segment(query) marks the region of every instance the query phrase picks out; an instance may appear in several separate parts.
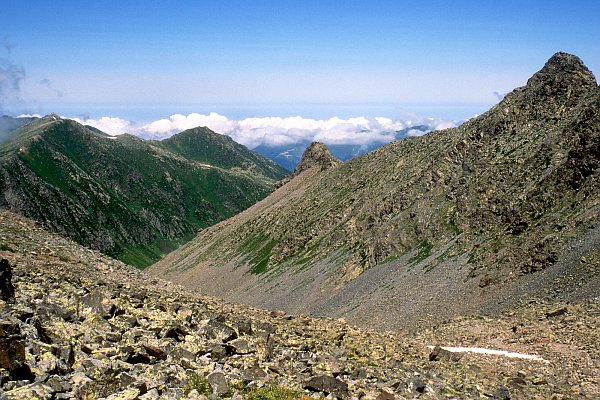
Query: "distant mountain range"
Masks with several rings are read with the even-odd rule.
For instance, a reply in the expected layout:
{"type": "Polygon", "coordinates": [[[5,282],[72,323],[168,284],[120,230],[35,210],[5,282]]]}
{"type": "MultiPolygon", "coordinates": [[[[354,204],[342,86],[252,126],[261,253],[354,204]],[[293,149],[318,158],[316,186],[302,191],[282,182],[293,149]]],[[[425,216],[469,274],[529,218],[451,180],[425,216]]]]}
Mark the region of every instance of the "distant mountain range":
{"type": "MultiPolygon", "coordinates": [[[[454,128],[394,142],[340,165],[330,162],[305,169],[262,201],[234,217],[209,228],[150,268],[151,272],[202,292],[261,307],[345,318],[380,329],[431,325],[460,314],[504,309],[534,296],[572,300],[600,296],[600,90],[592,73],[573,54],[557,53],[521,87],[506,95],[501,102],[482,115],[454,128]]],[[[321,149],[318,158],[327,159],[323,146],[316,146],[321,149]]]]}
{"type": "Polygon", "coordinates": [[[289,173],[274,163],[221,135],[204,128],[190,129],[163,141],[146,141],[130,135],[112,137],[100,131],[54,115],[38,119],[13,119],[3,116],[0,147],[0,205],[43,223],[46,227],[90,247],[140,267],[146,266],[195,235],[197,231],[237,213],[269,194],[277,181],[289,173]]]}
{"type": "MultiPolygon", "coordinates": [[[[284,168],[293,171],[301,160],[303,152],[309,145],[311,141],[303,141],[290,145],[274,146],[260,145],[253,150],[274,161],[284,168]]],[[[342,161],[347,161],[351,159],[374,150],[382,146],[381,142],[376,142],[366,145],[345,144],[333,145],[329,145],[329,149],[336,158],[342,161]]],[[[431,127],[424,125],[415,125],[404,129],[393,132],[395,140],[405,139],[410,135],[414,136],[417,133],[421,135],[431,131],[431,127]]]]}

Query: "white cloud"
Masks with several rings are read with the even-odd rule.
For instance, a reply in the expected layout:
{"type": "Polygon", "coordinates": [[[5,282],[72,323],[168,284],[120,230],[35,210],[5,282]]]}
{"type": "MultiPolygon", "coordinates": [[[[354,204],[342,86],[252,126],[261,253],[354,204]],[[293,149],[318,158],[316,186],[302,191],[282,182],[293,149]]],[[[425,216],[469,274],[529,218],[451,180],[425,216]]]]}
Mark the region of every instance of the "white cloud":
{"type": "Polygon", "coordinates": [[[186,116],[179,114],[175,114],[166,119],[161,119],[146,125],[141,128],[146,137],[161,138],[170,136],[178,132],[200,126],[205,126],[216,132],[222,133],[226,133],[234,129],[236,122],[230,121],[227,117],[219,115],[220,114],[212,112],[208,115],[204,115],[196,113],[192,113],[186,116]]]}
{"type": "Polygon", "coordinates": [[[407,131],[407,136],[412,137],[421,136],[427,133],[423,131],[415,129],[411,129],[407,131]]]}
{"type": "Polygon", "coordinates": [[[456,121],[449,121],[443,120],[435,121],[437,120],[432,120],[432,125],[431,123],[432,130],[441,130],[456,127],[457,125],[456,121]]]}
{"type": "Polygon", "coordinates": [[[137,134],[138,130],[132,122],[116,117],[102,117],[97,120],[92,119],[70,118],[73,120],[84,125],[92,126],[110,135],[119,135],[124,133],[137,134]]]}
{"type": "MultiPolygon", "coordinates": [[[[372,118],[361,116],[344,119],[336,117],[318,120],[298,116],[284,117],[257,117],[240,120],[233,120],[214,112],[207,115],[192,113],[187,115],[175,114],[167,118],[158,120],[142,126],[137,126],[130,122],[119,118],[103,117],[97,120],[72,118],[81,123],[93,126],[113,136],[127,132],[148,139],[164,139],[184,130],[200,126],[205,126],[216,132],[228,135],[238,142],[252,149],[261,145],[269,147],[289,145],[303,142],[320,141],[329,144],[341,145],[345,144],[365,146],[375,143],[383,144],[394,140],[396,132],[417,124],[426,125],[433,130],[457,126],[456,121],[419,118],[413,115],[410,120],[395,120],[385,117],[372,118]]],[[[410,130],[409,135],[423,135],[422,130],[410,130]]]]}

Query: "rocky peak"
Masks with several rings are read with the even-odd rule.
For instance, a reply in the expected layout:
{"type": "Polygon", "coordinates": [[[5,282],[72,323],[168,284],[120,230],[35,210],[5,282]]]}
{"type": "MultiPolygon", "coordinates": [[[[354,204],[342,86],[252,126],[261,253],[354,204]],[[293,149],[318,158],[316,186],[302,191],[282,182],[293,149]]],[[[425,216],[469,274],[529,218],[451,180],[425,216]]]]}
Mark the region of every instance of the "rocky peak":
{"type": "Polygon", "coordinates": [[[313,142],[305,149],[301,160],[291,176],[296,176],[305,171],[313,167],[318,166],[322,172],[323,171],[341,164],[341,161],[337,160],[331,153],[327,146],[325,144],[318,142],[313,142]]]}
{"type": "Polygon", "coordinates": [[[541,70],[536,73],[528,80],[526,88],[537,95],[546,98],[551,98],[556,102],[570,102],[591,90],[597,90],[597,85],[595,77],[592,73],[577,56],[562,52],[558,52],[549,59],[541,70]]]}
{"type": "Polygon", "coordinates": [[[56,113],[52,113],[48,115],[47,114],[46,118],[52,120],[56,121],[57,120],[61,120],[62,118],[58,115],[56,113]]]}
{"type": "Polygon", "coordinates": [[[571,111],[581,105],[583,99],[600,91],[597,85],[596,79],[592,73],[577,56],[562,52],[557,52],[547,61],[545,65],[528,80],[526,86],[520,87],[512,91],[499,103],[499,107],[493,109],[482,118],[477,120],[477,123],[483,123],[488,131],[491,125],[501,125],[505,128],[519,124],[543,123],[567,117],[571,111]]]}

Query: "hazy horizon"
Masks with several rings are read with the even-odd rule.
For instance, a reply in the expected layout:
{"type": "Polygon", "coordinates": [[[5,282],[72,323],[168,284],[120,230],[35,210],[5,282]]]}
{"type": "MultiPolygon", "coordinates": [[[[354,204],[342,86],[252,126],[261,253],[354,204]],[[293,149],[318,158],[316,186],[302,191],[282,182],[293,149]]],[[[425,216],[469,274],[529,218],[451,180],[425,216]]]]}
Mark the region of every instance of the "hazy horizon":
{"type": "Polygon", "coordinates": [[[164,136],[195,121],[214,123],[213,129],[243,131],[245,144],[257,142],[250,134],[295,137],[297,129],[304,130],[300,137],[337,134],[355,137],[371,129],[377,135],[415,121],[434,121],[433,126],[450,126],[484,112],[515,87],[521,86],[558,50],[578,55],[592,71],[600,69],[600,3],[592,1],[550,2],[540,0],[496,2],[457,1],[445,5],[435,2],[360,1],[339,3],[318,1],[192,2],[136,4],[110,1],[89,3],[65,0],[60,2],[5,3],[0,14],[0,113],[10,115],[55,113],[91,124],[112,134],[131,133],[164,136]]]}

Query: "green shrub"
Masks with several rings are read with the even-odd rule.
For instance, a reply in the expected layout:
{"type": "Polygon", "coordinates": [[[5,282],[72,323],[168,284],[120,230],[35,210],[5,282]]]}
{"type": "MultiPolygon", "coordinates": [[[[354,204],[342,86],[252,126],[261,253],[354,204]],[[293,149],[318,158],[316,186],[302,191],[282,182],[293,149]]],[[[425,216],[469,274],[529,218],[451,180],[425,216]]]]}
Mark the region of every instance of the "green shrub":
{"type": "Polygon", "coordinates": [[[186,395],[190,393],[194,389],[201,395],[209,395],[212,393],[212,389],[208,380],[206,377],[199,375],[195,374],[190,376],[190,378],[185,382],[184,387],[184,391],[186,395]]]}
{"type": "Polygon", "coordinates": [[[303,397],[299,392],[280,386],[273,385],[269,385],[261,388],[257,388],[252,390],[247,393],[247,400],[284,400],[299,399],[303,397]]]}
{"type": "Polygon", "coordinates": [[[6,251],[14,253],[16,251],[8,245],[4,244],[0,244],[0,251],[6,251]]]}
{"type": "Polygon", "coordinates": [[[434,246],[425,240],[420,242],[417,246],[417,254],[416,254],[408,260],[410,264],[416,264],[424,260],[431,255],[431,251],[433,247],[434,246]]]}

